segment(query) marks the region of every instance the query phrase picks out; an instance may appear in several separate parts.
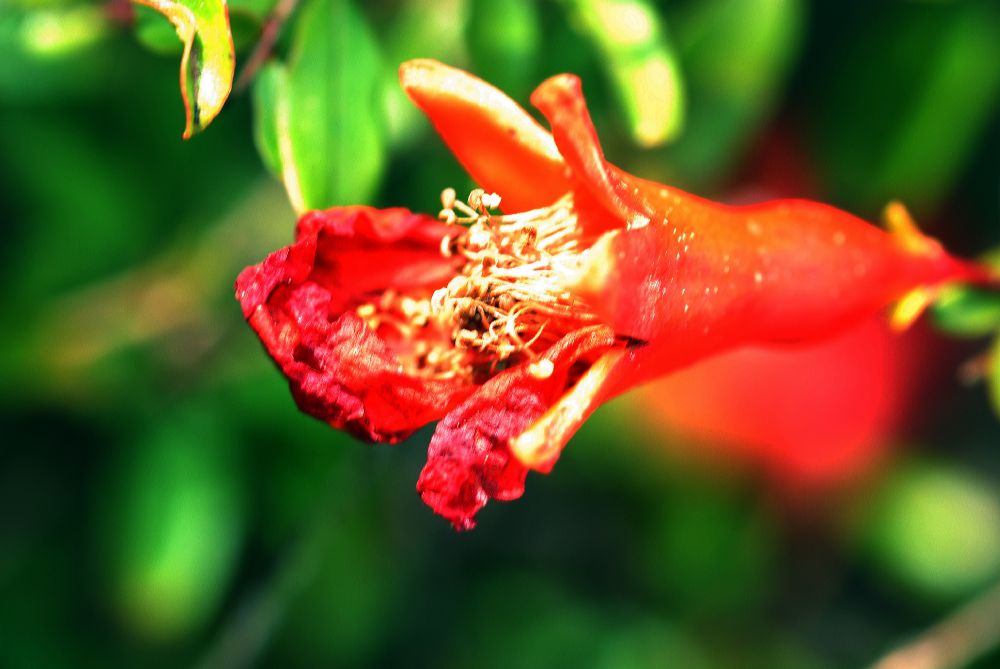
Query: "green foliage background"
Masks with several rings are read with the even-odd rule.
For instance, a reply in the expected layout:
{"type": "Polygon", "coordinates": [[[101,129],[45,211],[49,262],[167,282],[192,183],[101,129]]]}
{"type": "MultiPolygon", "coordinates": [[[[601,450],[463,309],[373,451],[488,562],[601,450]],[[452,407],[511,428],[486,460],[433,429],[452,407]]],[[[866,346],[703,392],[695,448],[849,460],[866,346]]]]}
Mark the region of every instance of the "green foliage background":
{"type": "MultiPolygon", "coordinates": [[[[0,282],[0,665],[7,667],[315,666],[808,668],[862,667],[1000,579],[1000,431],[985,391],[942,381],[929,416],[914,426],[892,467],[856,491],[809,507],[774,498],[754,475],[721,476],[662,453],[660,435],[637,417],[627,398],[603,409],[576,437],[552,477],[532,476],[524,500],[488,506],[475,533],[458,535],[422,505],[413,489],[430,431],[396,447],[365,447],[297,412],[286,387],[241,319],[230,288],[238,270],[290,241],[295,217],[278,176],[292,159],[300,176],[298,197],[308,207],[361,202],[433,211],[441,188],[473,186],[395,86],[395,67],[405,58],[427,56],[469,68],[522,102],[543,77],[567,70],[581,75],[609,158],[636,173],[723,199],[754,183],[753,158],[777,134],[805,158],[816,196],[873,219],[889,198],[904,199],[932,232],[960,252],[976,253],[1000,243],[1000,6],[988,0],[915,1],[695,0],[635,2],[658,26],[638,48],[592,18],[598,2],[503,0],[303,0],[282,30],[274,59],[202,134],[182,144],[176,39],[163,17],[137,7],[133,23],[112,19],[114,6],[55,0],[9,0],[0,7],[0,282]],[[664,120],[667,145],[648,149],[636,145],[643,90],[630,76],[650,53],[671,63],[684,115],[664,120]],[[276,148],[284,126],[292,154],[276,148]]],[[[973,339],[955,358],[985,350],[1000,321],[995,295],[955,294],[937,310],[941,329],[973,339]]],[[[257,38],[273,0],[232,0],[230,10],[239,67],[257,38]]],[[[1000,397],[1000,363],[986,377],[1000,397]]],[[[1000,666],[994,649],[974,666],[1000,666]]]]}

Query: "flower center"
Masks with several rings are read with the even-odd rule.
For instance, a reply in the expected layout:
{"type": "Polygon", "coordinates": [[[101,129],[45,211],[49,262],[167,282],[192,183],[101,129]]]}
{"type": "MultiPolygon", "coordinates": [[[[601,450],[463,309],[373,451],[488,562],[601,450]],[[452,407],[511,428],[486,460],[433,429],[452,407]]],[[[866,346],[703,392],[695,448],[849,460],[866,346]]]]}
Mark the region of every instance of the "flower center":
{"type": "Polygon", "coordinates": [[[565,288],[567,278],[579,273],[582,249],[572,194],[567,194],[551,206],[511,215],[492,213],[500,204],[500,196],[475,189],[466,203],[456,200],[455,191],[449,188],[442,193],[442,209],[438,218],[450,224],[464,224],[468,226],[461,234],[442,240],[442,254],[465,259],[457,275],[443,288],[435,291],[431,303],[432,312],[451,325],[451,337],[456,346],[485,354],[499,363],[519,354],[531,360],[569,331],[597,321],[584,303],[565,288]]]}
{"type": "Polygon", "coordinates": [[[407,342],[399,354],[404,367],[418,374],[437,378],[462,377],[481,383],[506,365],[529,361],[531,373],[544,378],[552,372],[551,364],[537,356],[567,333],[598,321],[584,303],[565,288],[568,279],[579,272],[583,250],[571,193],[550,206],[512,215],[497,214],[500,197],[476,188],[465,203],[457,200],[453,188],[443,191],[440,219],[449,224],[467,226],[460,233],[442,238],[441,254],[456,259],[456,275],[442,288],[430,294],[405,296],[389,290],[376,301],[359,306],[356,311],[372,329],[407,342]]]}

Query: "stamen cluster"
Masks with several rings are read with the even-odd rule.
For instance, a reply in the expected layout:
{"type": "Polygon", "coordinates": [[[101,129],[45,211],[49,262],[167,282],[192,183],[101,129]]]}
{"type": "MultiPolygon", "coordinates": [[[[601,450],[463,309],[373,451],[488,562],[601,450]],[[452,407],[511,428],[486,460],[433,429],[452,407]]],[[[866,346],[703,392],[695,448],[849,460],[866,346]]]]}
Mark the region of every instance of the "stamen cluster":
{"type": "Polygon", "coordinates": [[[474,189],[466,202],[457,201],[454,189],[446,189],[442,194],[442,209],[438,218],[450,224],[466,224],[468,228],[460,234],[442,240],[442,254],[466,259],[465,263],[448,285],[432,294],[431,309],[451,324],[451,337],[457,347],[474,350],[489,356],[494,367],[518,355],[534,361],[538,350],[543,350],[570,330],[597,321],[584,304],[565,288],[568,278],[578,271],[581,260],[580,236],[572,195],[568,193],[551,206],[511,215],[493,213],[500,203],[499,195],[474,189]]]}
{"type": "Polygon", "coordinates": [[[449,224],[468,226],[459,233],[442,238],[441,254],[456,261],[456,275],[442,288],[431,294],[403,295],[389,289],[376,300],[361,305],[355,310],[371,329],[378,331],[390,342],[406,342],[396,349],[404,368],[435,378],[463,377],[478,382],[491,376],[504,366],[528,360],[532,373],[543,378],[552,372],[550,362],[538,358],[540,352],[573,329],[594,323],[597,319],[581,301],[564,288],[568,278],[579,270],[582,251],[572,197],[569,193],[551,206],[512,215],[497,214],[500,197],[476,188],[465,202],[457,201],[454,189],[444,190],[439,218],[449,224]]]}

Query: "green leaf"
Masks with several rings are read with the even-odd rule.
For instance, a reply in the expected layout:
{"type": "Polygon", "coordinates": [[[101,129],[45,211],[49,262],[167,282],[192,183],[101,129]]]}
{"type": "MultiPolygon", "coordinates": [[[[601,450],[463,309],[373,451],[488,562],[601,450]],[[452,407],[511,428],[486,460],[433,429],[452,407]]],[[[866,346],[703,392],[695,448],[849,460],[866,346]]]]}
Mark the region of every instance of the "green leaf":
{"type": "Polygon", "coordinates": [[[832,75],[816,78],[815,104],[819,124],[815,131],[823,165],[837,197],[857,208],[875,210],[888,199],[900,199],[918,214],[938,206],[978,146],[977,141],[987,129],[1000,96],[1000,12],[994,2],[965,2],[925,6],[915,4],[873,5],[871,16],[839,50],[832,75]]]}
{"type": "Polygon", "coordinates": [[[228,430],[205,410],[184,410],[142,440],[122,451],[105,484],[101,517],[114,603],[124,625],[143,638],[164,641],[184,637],[206,622],[217,607],[234,571],[243,533],[243,497],[228,430]]]}
{"type": "Polygon", "coordinates": [[[254,141],[264,163],[273,174],[280,177],[282,173],[282,168],[279,143],[278,116],[279,105],[287,104],[287,68],[283,65],[273,61],[263,66],[254,79],[252,89],[254,116],[254,141]]]}
{"type": "Polygon", "coordinates": [[[1000,296],[997,292],[966,286],[958,286],[945,291],[934,304],[932,309],[935,325],[949,334],[967,337],[982,337],[1000,330],[1000,296]]]}
{"type": "Polygon", "coordinates": [[[82,5],[28,8],[6,5],[0,2],[0,88],[0,97],[6,106],[42,100],[57,100],[64,104],[68,97],[94,97],[114,78],[109,75],[116,67],[112,50],[103,47],[112,30],[102,9],[98,6],[82,5]]]}
{"type": "Polygon", "coordinates": [[[475,72],[516,100],[526,100],[532,89],[538,82],[536,69],[539,51],[543,38],[538,5],[532,0],[474,0],[471,5],[471,14],[466,28],[467,42],[475,72]]]}
{"type": "Polygon", "coordinates": [[[137,5],[135,9],[133,29],[136,40],[151,52],[161,55],[169,56],[182,55],[184,51],[184,44],[178,41],[177,33],[170,22],[163,20],[163,16],[156,10],[144,5],[137,5]]]}
{"type": "Polygon", "coordinates": [[[184,46],[180,69],[180,86],[185,108],[186,120],[183,136],[186,139],[207,126],[220,112],[231,90],[235,66],[234,48],[225,0],[132,0],[136,3],[149,6],[162,14],[170,20],[184,46]]]}
{"type": "Polygon", "coordinates": [[[797,53],[804,24],[802,0],[711,0],[691,4],[671,21],[681,65],[684,72],[689,102],[684,134],[664,153],[670,165],[669,173],[657,175],[665,180],[700,186],[723,179],[772,109],[797,53]]]}
{"type": "Polygon", "coordinates": [[[910,461],[898,467],[883,482],[872,503],[862,536],[869,556],[897,582],[925,595],[945,599],[964,596],[993,581],[1000,573],[1000,500],[995,489],[974,473],[934,463],[910,461]]]}
{"type": "Polygon", "coordinates": [[[986,377],[987,388],[994,412],[1000,419],[1000,335],[995,340],[987,358],[988,362],[986,377]]]}
{"type": "Polygon", "coordinates": [[[633,138],[642,146],[654,146],[667,142],[678,135],[683,125],[686,103],[683,83],[676,55],[653,5],[645,0],[573,0],[570,5],[585,34],[600,51],[627,118],[633,138]]]}
{"type": "MultiPolygon", "coordinates": [[[[385,55],[385,67],[383,71],[384,102],[388,134],[394,144],[406,144],[428,128],[423,116],[402,90],[398,78],[398,68],[401,63],[412,58],[434,58],[453,65],[460,65],[466,57],[463,37],[469,14],[468,0],[408,0],[395,14],[382,42],[385,55]]],[[[502,40],[502,31],[497,31],[502,40]]]]}
{"type": "Polygon", "coordinates": [[[262,85],[262,98],[266,92],[273,97],[268,114],[274,114],[277,144],[285,185],[293,205],[298,211],[366,201],[370,199],[379,183],[384,163],[380,92],[380,61],[376,43],[365,21],[352,3],[346,0],[310,0],[298,20],[284,85],[274,83],[280,75],[262,85]],[[269,85],[274,90],[263,91],[269,85]]]}
{"type": "Polygon", "coordinates": [[[277,0],[227,0],[230,15],[237,13],[245,14],[254,18],[259,22],[263,22],[272,11],[277,3],[277,0]]]}

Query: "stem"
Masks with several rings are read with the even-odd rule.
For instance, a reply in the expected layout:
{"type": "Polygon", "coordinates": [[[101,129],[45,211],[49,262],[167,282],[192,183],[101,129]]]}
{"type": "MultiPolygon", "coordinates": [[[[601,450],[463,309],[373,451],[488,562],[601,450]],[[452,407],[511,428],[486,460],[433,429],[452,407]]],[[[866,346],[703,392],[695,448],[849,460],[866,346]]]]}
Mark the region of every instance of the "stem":
{"type": "Polygon", "coordinates": [[[269,57],[285,23],[298,4],[298,0],[279,0],[272,11],[268,16],[262,28],[261,36],[247,60],[235,84],[235,90],[240,93],[249,85],[256,73],[269,57]]]}
{"type": "Polygon", "coordinates": [[[1000,582],[981,595],[925,631],[914,639],[893,651],[872,665],[868,669],[960,669],[1000,645],[1000,582]]]}

